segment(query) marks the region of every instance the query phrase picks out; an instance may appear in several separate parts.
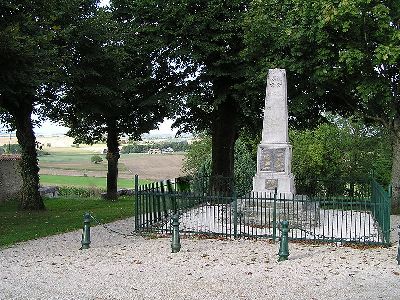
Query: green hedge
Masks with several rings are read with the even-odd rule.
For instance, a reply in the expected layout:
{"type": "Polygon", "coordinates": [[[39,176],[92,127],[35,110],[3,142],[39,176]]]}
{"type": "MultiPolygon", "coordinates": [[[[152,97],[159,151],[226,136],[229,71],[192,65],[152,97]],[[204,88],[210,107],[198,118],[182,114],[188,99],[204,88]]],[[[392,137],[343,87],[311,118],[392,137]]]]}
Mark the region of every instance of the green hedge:
{"type": "Polygon", "coordinates": [[[102,192],[106,192],[104,191],[106,190],[94,187],[82,187],[66,186],[63,186],[59,187],[59,196],[68,197],[77,197],[84,198],[95,197],[99,196],[102,192]]]}

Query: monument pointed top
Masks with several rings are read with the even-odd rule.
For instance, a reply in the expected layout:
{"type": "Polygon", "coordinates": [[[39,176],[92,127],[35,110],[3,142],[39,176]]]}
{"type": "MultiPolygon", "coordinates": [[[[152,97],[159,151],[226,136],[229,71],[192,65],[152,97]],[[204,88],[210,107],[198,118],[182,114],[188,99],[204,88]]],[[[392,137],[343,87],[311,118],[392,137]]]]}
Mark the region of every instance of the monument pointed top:
{"type": "Polygon", "coordinates": [[[288,143],[288,120],[287,97],[287,88],[286,73],[285,69],[270,69],[268,73],[266,92],[264,117],[262,137],[262,143],[288,143]]]}

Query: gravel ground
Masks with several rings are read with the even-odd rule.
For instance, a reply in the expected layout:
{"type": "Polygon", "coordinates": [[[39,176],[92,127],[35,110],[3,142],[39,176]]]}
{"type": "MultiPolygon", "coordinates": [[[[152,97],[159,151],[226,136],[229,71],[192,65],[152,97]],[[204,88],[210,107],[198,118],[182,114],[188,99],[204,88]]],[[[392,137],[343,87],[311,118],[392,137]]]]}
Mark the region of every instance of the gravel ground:
{"type": "MultiPolygon", "coordinates": [[[[81,231],[77,231],[22,243],[0,251],[0,299],[178,299],[353,299],[400,299],[400,267],[396,262],[397,248],[397,230],[391,232],[396,241],[392,247],[384,248],[357,249],[332,245],[313,245],[297,243],[289,243],[290,255],[289,260],[277,263],[277,255],[279,244],[264,240],[228,240],[185,238],[181,240],[182,247],[181,252],[172,254],[170,248],[170,238],[161,238],[125,237],[111,233],[102,227],[92,227],[92,244],[90,249],[80,250],[81,231]]],[[[129,219],[109,224],[113,228],[128,233],[133,220],[129,219]]],[[[394,228],[398,223],[398,218],[393,218],[394,228]]]]}

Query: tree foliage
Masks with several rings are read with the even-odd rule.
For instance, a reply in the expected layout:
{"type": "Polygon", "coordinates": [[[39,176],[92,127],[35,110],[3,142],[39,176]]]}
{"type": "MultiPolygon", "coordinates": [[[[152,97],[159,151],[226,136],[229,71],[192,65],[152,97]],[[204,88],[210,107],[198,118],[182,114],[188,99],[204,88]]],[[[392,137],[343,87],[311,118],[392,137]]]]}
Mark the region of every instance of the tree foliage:
{"type": "Polygon", "coordinates": [[[320,179],[330,181],[342,181],[365,180],[373,173],[379,180],[383,184],[387,185],[390,181],[390,172],[392,153],[388,136],[386,131],[381,127],[367,127],[362,122],[358,121],[349,120],[337,117],[334,123],[328,123],[322,124],[313,130],[294,130],[290,131],[290,139],[293,146],[293,154],[292,169],[297,179],[320,179]]]}

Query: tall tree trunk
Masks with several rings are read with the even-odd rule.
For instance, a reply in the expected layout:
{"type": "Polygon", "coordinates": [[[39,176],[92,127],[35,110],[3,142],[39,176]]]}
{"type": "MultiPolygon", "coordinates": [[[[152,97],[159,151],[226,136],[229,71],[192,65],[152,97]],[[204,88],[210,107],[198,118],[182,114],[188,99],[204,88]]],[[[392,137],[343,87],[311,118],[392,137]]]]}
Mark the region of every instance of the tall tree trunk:
{"type": "Polygon", "coordinates": [[[117,193],[118,168],[118,161],[120,157],[119,150],[118,132],[115,119],[107,121],[107,158],[108,162],[107,183],[107,189],[106,198],[110,200],[116,200],[118,196],[117,193]]]}
{"type": "Polygon", "coordinates": [[[220,104],[214,118],[212,125],[212,170],[211,172],[212,180],[210,185],[214,192],[230,194],[233,190],[234,164],[234,147],[237,137],[237,131],[236,120],[237,114],[234,99],[227,99],[222,103],[220,104]]]}
{"type": "Polygon", "coordinates": [[[20,166],[21,167],[22,185],[20,209],[25,210],[44,210],[45,208],[43,200],[39,192],[39,171],[36,147],[36,143],[31,116],[33,109],[33,105],[25,103],[18,111],[13,114],[16,124],[16,135],[22,150],[22,158],[20,166]]]}
{"type": "Polygon", "coordinates": [[[393,129],[393,155],[391,179],[392,179],[392,200],[391,207],[393,213],[399,209],[400,199],[400,117],[395,119],[393,129]]]}

